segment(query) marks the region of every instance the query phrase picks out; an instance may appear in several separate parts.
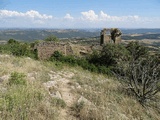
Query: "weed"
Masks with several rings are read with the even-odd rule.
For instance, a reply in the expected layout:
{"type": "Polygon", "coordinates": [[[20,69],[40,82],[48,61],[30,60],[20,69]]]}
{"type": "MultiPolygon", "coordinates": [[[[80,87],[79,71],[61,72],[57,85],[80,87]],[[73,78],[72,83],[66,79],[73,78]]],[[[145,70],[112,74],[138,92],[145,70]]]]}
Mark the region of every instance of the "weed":
{"type": "Polygon", "coordinates": [[[66,106],[66,104],[64,100],[57,98],[53,98],[51,102],[53,105],[58,107],[65,108],[66,106]]]}
{"type": "Polygon", "coordinates": [[[9,83],[8,83],[10,86],[14,84],[15,85],[26,85],[26,78],[25,80],[26,75],[23,73],[22,73],[15,72],[11,73],[11,76],[9,80],[9,83]]]}
{"type": "Polygon", "coordinates": [[[80,117],[80,113],[84,106],[84,102],[82,100],[82,102],[74,104],[72,108],[74,112],[75,111],[76,112],[75,115],[76,117],[80,117]]]}

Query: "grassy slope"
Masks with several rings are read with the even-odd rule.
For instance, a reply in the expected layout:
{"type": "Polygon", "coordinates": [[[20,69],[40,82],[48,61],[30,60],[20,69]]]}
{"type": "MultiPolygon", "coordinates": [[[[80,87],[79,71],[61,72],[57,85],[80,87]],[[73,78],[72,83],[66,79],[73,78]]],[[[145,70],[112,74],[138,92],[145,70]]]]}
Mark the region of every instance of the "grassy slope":
{"type": "MultiPolygon", "coordinates": [[[[106,76],[85,71],[78,67],[73,68],[58,63],[54,63],[38,61],[33,60],[29,58],[19,58],[11,56],[5,55],[0,55],[0,75],[1,79],[0,86],[0,113],[1,119],[34,119],[41,120],[60,119],[64,119],[64,120],[73,116],[74,119],[83,119],[87,120],[91,119],[106,120],[106,119],[113,120],[122,120],[143,119],[147,120],[153,119],[157,120],[160,118],[160,114],[158,113],[159,105],[157,108],[149,107],[145,108],[140,105],[133,97],[129,96],[124,92],[123,88],[120,83],[112,78],[109,78],[106,76]],[[67,108],[62,101],[55,102],[55,98],[52,98],[48,93],[43,84],[51,80],[49,73],[52,71],[55,75],[57,74],[61,75],[61,79],[64,80],[66,72],[73,73],[73,77],[66,77],[69,82],[62,87],[67,89],[69,93],[73,97],[75,97],[72,105],[68,105],[68,99],[63,99],[66,104],[67,108]],[[27,86],[15,86],[17,85],[10,86],[6,83],[10,74],[15,71],[26,74],[27,86]],[[76,102],[82,96],[87,99],[89,104],[76,102]]],[[[60,90],[65,90],[63,89],[57,88],[60,90]]],[[[60,92],[63,94],[63,91],[60,92]]]]}

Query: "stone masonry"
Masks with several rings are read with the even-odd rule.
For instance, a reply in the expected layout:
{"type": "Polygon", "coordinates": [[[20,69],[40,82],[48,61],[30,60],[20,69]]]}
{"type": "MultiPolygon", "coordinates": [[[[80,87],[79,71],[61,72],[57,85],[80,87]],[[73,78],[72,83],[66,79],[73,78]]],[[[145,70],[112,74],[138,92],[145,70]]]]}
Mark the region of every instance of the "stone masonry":
{"type": "Polygon", "coordinates": [[[55,51],[59,51],[60,52],[64,55],[73,55],[73,51],[71,45],[68,43],[53,42],[44,42],[37,44],[34,48],[35,51],[36,49],[38,56],[38,58],[41,60],[47,59],[51,57],[51,56],[55,51]]]}
{"type": "Polygon", "coordinates": [[[122,34],[120,30],[117,28],[113,28],[109,29],[103,28],[105,29],[101,30],[100,37],[100,45],[104,45],[108,43],[113,43],[117,44],[121,43],[121,34],[122,34]]]}

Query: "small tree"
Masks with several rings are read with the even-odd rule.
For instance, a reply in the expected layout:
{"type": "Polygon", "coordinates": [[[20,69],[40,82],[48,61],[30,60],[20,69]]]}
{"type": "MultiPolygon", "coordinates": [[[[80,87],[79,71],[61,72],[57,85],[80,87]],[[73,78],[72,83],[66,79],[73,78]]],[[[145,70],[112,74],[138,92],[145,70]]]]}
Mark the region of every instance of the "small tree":
{"type": "Polygon", "coordinates": [[[111,66],[118,66],[116,65],[120,62],[119,61],[125,60],[127,56],[127,51],[124,46],[120,45],[112,44],[105,44],[107,45],[103,46],[102,51],[101,49],[100,53],[98,53],[94,52],[89,59],[89,62],[94,64],[106,66],[106,67],[111,66]]]}
{"type": "Polygon", "coordinates": [[[19,41],[17,41],[13,39],[9,39],[7,43],[10,44],[19,44],[19,41]]]}
{"type": "Polygon", "coordinates": [[[119,67],[119,71],[120,73],[118,77],[124,80],[128,83],[129,88],[135,95],[140,103],[143,104],[149,99],[152,99],[156,94],[156,93],[160,91],[160,62],[158,57],[149,55],[147,49],[143,46],[138,44],[140,43],[137,42],[132,42],[128,44],[127,48],[129,52],[130,56],[130,57],[129,61],[122,65],[120,69],[119,67]]]}
{"type": "Polygon", "coordinates": [[[148,51],[147,47],[140,45],[138,41],[134,41],[136,42],[130,42],[126,47],[129,52],[131,60],[130,58],[131,61],[136,61],[142,58],[143,57],[147,56],[148,55],[148,51]]]}
{"type": "Polygon", "coordinates": [[[147,99],[152,99],[155,95],[156,93],[160,91],[160,65],[158,61],[154,58],[150,58],[152,57],[149,58],[144,60],[139,61],[139,63],[135,63],[129,64],[128,69],[125,73],[125,76],[122,78],[124,78],[128,81],[129,85],[130,90],[131,89],[138,99],[141,104],[145,103],[147,99]]]}
{"type": "Polygon", "coordinates": [[[52,35],[48,36],[46,39],[45,37],[45,41],[51,41],[58,42],[59,40],[56,36],[52,35]]]}

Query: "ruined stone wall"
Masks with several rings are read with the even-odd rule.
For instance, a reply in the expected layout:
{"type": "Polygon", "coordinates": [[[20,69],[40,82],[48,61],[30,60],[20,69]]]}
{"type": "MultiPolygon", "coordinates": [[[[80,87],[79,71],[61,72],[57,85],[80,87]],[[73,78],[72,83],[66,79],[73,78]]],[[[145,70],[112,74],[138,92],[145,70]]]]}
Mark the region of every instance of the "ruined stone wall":
{"type": "Polygon", "coordinates": [[[40,44],[36,45],[34,49],[36,49],[38,54],[38,58],[42,60],[50,58],[52,54],[56,51],[58,51],[62,53],[64,55],[72,55],[73,53],[73,51],[71,45],[68,43],[61,43],[57,42],[59,43],[55,42],[41,42],[43,43],[38,43],[40,44]]]}
{"type": "Polygon", "coordinates": [[[104,44],[111,43],[112,39],[111,41],[111,36],[109,35],[104,35],[104,39],[103,37],[104,40],[104,44]]]}
{"type": "Polygon", "coordinates": [[[103,28],[105,29],[101,30],[100,35],[100,45],[104,45],[108,43],[113,43],[117,44],[121,43],[121,34],[122,34],[120,30],[117,28],[113,28],[109,29],[103,28]],[[108,31],[108,35],[107,33],[108,31]]]}
{"type": "Polygon", "coordinates": [[[121,37],[121,36],[117,37],[116,36],[115,44],[120,44],[122,42],[121,37]]]}
{"type": "Polygon", "coordinates": [[[100,45],[104,45],[108,43],[111,43],[112,42],[111,39],[110,33],[106,34],[108,31],[109,33],[109,29],[103,28],[105,29],[101,30],[100,36],[101,35],[100,41],[100,45]]]}

